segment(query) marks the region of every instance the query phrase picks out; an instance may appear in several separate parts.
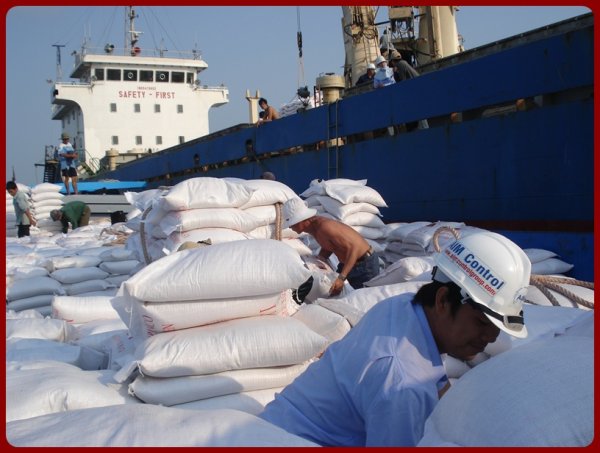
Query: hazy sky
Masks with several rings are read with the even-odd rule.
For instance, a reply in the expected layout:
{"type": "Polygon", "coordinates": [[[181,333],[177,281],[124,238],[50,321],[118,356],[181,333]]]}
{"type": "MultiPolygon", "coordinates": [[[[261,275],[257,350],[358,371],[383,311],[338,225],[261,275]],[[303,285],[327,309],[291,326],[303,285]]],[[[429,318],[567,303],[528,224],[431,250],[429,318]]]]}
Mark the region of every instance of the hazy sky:
{"type": "MultiPolygon", "coordinates": [[[[249,110],[245,95],[247,89],[254,93],[257,89],[273,106],[278,107],[292,100],[299,86],[308,85],[311,89],[317,77],[324,73],[343,74],[344,50],[341,26],[342,7],[299,7],[300,27],[303,38],[303,65],[299,61],[296,37],[298,29],[298,9],[294,6],[209,7],[205,6],[155,7],[137,7],[136,30],[144,31],[138,44],[142,49],[163,47],[169,50],[189,51],[196,46],[209,67],[201,75],[202,84],[213,85],[223,84],[229,89],[230,103],[210,111],[210,132],[249,121],[249,110]]],[[[13,165],[19,182],[32,186],[43,181],[42,168],[33,165],[43,162],[44,145],[56,145],[61,131],[60,122],[51,120],[50,90],[52,86],[47,80],[56,80],[57,53],[54,44],[66,45],[61,49],[62,81],[68,81],[73,62],[72,52],[80,49],[84,35],[88,37],[92,46],[101,47],[110,42],[121,49],[124,45],[124,6],[87,7],[14,7],[7,12],[5,21],[6,51],[6,179],[11,179],[13,165]]],[[[519,7],[461,6],[457,14],[457,24],[466,50],[561,20],[589,12],[588,8],[551,6],[519,7]]],[[[377,22],[387,20],[387,7],[381,7],[377,17],[377,22]]]]}

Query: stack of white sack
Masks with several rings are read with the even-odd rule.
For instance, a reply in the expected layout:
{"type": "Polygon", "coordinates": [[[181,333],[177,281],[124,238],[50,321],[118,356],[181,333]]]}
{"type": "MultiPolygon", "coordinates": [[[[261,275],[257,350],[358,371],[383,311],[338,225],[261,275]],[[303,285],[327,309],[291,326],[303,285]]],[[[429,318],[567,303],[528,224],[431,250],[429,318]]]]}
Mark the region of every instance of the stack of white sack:
{"type": "Polygon", "coordinates": [[[556,253],[545,249],[535,248],[528,248],[523,250],[529,258],[532,264],[531,273],[539,275],[549,275],[564,274],[570,271],[574,266],[560,259],[556,253]]]}
{"type": "Polygon", "coordinates": [[[13,197],[5,190],[6,196],[6,237],[17,237],[18,229],[16,223],[16,215],[14,209],[13,201],[13,197]]]}
{"type": "Polygon", "coordinates": [[[252,191],[251,198],[239,208],[259,220],[259,225],[246,233],[253,239],[277,239],[292,247],[302,256],[309,255],[312,251],[298,238],[298,234],[289,228],[282,228],[282,218],[281,209],[283,204],[288,200],[292,198],[298,198],[298,196],[293,190],[283,183],[276,181],[260,179],[248,180],[233,178],[225,178],[227,181],[236,182],[243,185],[247,188],[252,191]]]}
{"type": "MultiPolygon", "coordinates": [[[[392,263],[403,257],[410,256],[429,256],[436,252],[433,237],[437,230],[443,227],[447,227],[456,230],[460,237],[464,237],[475,232],[482,231],[479,227],[468,226],[461,222],[451,222],[443,221],[431,222],[419,221],[405,224],[400,226],[389,233],[388,237],[389,241],[385,250],[385,254],[387,258],[388,262],[392,263]]],[[[441,249],[455,239],[454,235],[450,232],[446,230],[442,230],[438,236],[438,244],[441,249]]]]}
{"type": "MultiPolygon", "coordinates": [[[[317,214],[338,220],[350,226],[358,232],[366,239],[376,253],[381,253],[385,248],[385,244],[388,228],[381,219],[380,207],[388,207],[381,195],[374,189],[366,185],[368,180],[356,180],[341,178],[326,180],[314,179],[305,191],[299,195],[305,199],[307,206],[317,209],[317,214]]],[[[308,245],[314,250],[319,246],[314,241],[308,245]]]]}
{"type": "Polygon", "coordinates": [[[140,267],[141,263],[133,257],[132,253],[121,245],[111,246],[113,238],[109,236],[99,239],[97,233],[110,223],[105,220],[93,226],[82,227],[70,232],[66,235],[59,234],[52,237],[37,236],[11,241],[7,240],[6,257],[6,290],[7,308],[16,312],[34,308],[44,315],[50,315],[52,299],[56,295],[84,296],[105,295],[115,295],[120,284],[140,267]],[[86,245],[93,245],[89,249],[86,245]]]}
{"type": "MultiPolygon", "coordinates": [[[[446,446],[485,447],[581,447],[590,445],[594,437],[594,352],[593,313],[565,308],[585,313],[581,320],[565,329],[561,334],[554,333],[545,338],[536,338],[519,347],[511,349],[472,369],[453,384],[434,409],[425,424],[424,435],[417,446],[430,447],[446,446]]],[[[555,307],[537,307],[546,312],[554,312],[562,309],[555,307]]],[[[526,324],[531,324],[526,311],[526,324]]]]}
{"type": "Polygon", "coordinates": [[[279,112],[281,118],[292,115],[298,112],[298,110],[313,108],[315,105],[314,96],[310,96],[307,98],[300,98],[297,94],[294,99],[280,107],[279,112]]]}
{"type": "Polygon", "coordinates": [[[28,310],[19,313],[7,311],[6,329],[7,345],[6,350],[7,376],[7,422],[32,418],[52,413],[87,408],[140,402],[128,394],[126,386],[115,382],[113,378],[115,371],[106,369],[107,354],[93,348],[72,343],[78,336],[77,328],[63,320],[44,318],[36,310],[28,310]]]}
{"type": "Polygon", "coordinates": [[[33,215],[37,223],[36,227],[43,231],[55,233],[61,232],[62,228],[61,222],[56,222],[51,219],[50,212],[55,209],[60,209],[64,203],[64,195],[60,193],[60,188],[58,185],[49,183],[41,183],[31,188],[31,205],[33,215]]]}
{"type": "Polygon", "coordinates": [[[234,407],[256,413],[284,386],[291,382],[327,346],[327,340],[291,316],[299,308],[291,298],[291,289],[297,288],[309,278],[310,274],[296,251],[279,241],[267,239],[230,242],[180,251],[155,261],[124,282],[113,302],[114,307],[127,325],[136,345],[132,361],[119,372],[117,379],[124,383],[136,369],[140,372],[129,388],[132,393],[145,402],[170,406],[188,404],[195,408],[234,407]]]}

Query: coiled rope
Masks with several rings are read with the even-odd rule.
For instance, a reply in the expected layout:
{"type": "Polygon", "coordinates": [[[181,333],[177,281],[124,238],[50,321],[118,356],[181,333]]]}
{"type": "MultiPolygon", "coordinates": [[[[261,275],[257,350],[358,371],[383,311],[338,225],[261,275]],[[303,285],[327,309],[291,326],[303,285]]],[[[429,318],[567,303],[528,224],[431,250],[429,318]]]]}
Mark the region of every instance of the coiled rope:
{"type": "MultiPolygon", "coordinates": [[[[565,288],[560,284],[566,284],[578,286],[594,290],[594,283],[570,278],[550,276],[546,275],[532,274],[530,277],[530,285],[534,286],[542,292],[554,306],[560,306],[560,304],[550,290],[552,290],[562,295],[571,301],[575,306],[579,305],[590,309],[594,309],[594,303],[586,300],[565,288]]],[[[457,240],[461,237],[459,231],[452,227],[444,226],[439,228],[435,231],[432,239],[434,248],[438,254],[441,250],[439,243],[439,238],[440,234],[447,232],[451,233],[457,240]]],[[[536,304],[532,300],[527,300],[530,304],[536,304]]]]}

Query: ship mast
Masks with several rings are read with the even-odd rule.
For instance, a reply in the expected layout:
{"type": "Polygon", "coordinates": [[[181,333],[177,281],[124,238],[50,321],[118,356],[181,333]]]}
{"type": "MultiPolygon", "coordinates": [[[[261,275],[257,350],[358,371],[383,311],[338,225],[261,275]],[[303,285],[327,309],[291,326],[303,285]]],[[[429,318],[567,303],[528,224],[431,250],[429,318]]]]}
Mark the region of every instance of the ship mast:
{"type": "Polygon", "coordinates": [[[135,56],[142,52],[140,48],[136,46],[140,35],[143,33],[135,30],[134,21],[137,16],[132,6],[128,6],[127,9],[127,17],[129,25],[129,29],[126,33],[125,40],[125,54],[129,53],[131,56],[135,56]]]}

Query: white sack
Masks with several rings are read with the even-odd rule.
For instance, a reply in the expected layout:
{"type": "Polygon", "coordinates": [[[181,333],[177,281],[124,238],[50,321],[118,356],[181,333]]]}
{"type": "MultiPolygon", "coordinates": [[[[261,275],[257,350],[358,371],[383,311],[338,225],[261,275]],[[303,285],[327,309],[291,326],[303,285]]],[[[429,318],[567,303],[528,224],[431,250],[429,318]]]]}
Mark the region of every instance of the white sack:
{"type": "Polygon", "coordinates": [[[7,309],[11,310],[20,311],[46,306],[51,304],[53,299],[55,296],[51,294],[45,294],[21,299],[14,300],[7,303],[7,309]]]}
{"type": "Polygon", "coordinates": [[[327,195],[343,204],[358,203],[362,202],[371,204],[377,207],[388,207],[381,195],[374,189],[368,186],[344,185],[339,185],[328,185],[324,188],[327,195]]]}
{"type": "Polygon", "coordinates": [[[172,377],[215,373],[237,369],[259,368],[289,365],[302,363],[316,356],[324,350],[327,340],[312,331],[301,322],[289,317],[265,316],[266,317],[238,319],[206,326],[159,334],[149,338],[136,348],[135,359],[142,374],[155,377],[172,377]]]}
{"type": "Polygon", "coordinates": [[[52,302],[52,317],[76,324],[83,323],[100,319],[116,319],[120,317],[111,304],[111,297],[104,297],[100,296],[94,297],[77,296],[79,297],[69,296],[55,296],[52,302]]]}
{"type": "Polygon", "coordinates": [[[405,257],[395,262],[386,268],[379,274],[363,284],[369,287],[387,285],[409,281],[425,272],[430,272],[433,267],[433,257],[405,257]]]}
{"type": "Polygon", "coordinates": [[[7,301],[11,301],[21,299],[47,294],[64,295],[65,291],[60,282],[50,277],[37,277],[35,278],[15,281],[8,289],[7,287],[6,297],[7,301]]]}
{"type": "Polygon", "coordinates": [[[77,366],[79,368],[89,370],[97,370],[105,367],[106,361],[106,355],[86,347],[73,345],[60,342],[42,339],[17,338],[7,339],[6,352],[6,361],[12,361],[27,362],[45,360],[50,360],[63,362],[77,366]]]}
{"type": "Polygon", "coordinates": [[[267,404],[274,400],[275,394],[281,392],[283,387],[236,393],[222,396],[189,402],[174,406],[182,409],[205,410],[232,409],[242,411],[250,414],[257,415],[261,413],[267,404]]]}
{"type": "Polygon", "coordinates": [[[289,384],[307,368],[310,362],[287,366],[264,368],[233,370],[213,374],[167,378],[155,378],[147,376],[137,376],[129,386],[129,391],[138,398],[147,403],[169,406],[236,393],[252,391],[276,387],[283,387],[289,384]]]}
{"type": "Polygon", "coordinates": [[[335,342],[345,336],[350,330],[351,326],[347,320],[342,316],[319,305],[313,304],[302,304],[297,312],[292,317],[302,322],[315,332],[327,339],[329,343],[335,342]]]}
{"type": "Polygon", "coordinates": [[[97,256],[91,255],[77,255],[73,256],[66,256],[51,258],[50,261],[52,266],[51,270],[54,271],[59,269],[72,268],[94,267],[101,263],[102,259],[97,256]]]}
{"type": "Polygon", "coordinates": [[[111,383],[114,372],[110,370],[88,371],[79,370],[63,367],[20,370],[7,372],[6,391],[7,400],[6,409],[6,421],[22,420],[47,414],[84,408],[108,406],[118,404],[133,403],[137,400],[127,396],[123,391],[119,392],[122,384],[111,383]]]}
{"type": "Polygon", "coordinates": [[[72,296],[78,295],[91,292],[99,291],[103,291],[110,288],[114,288],[115,286],[105,279],[94,279],[80,282],[69,285],[64,285],[67,295],[72,296]]]}
{"type": "Polygon", "coordinates": [[[291,446],[318,446],[311,442],[287,432],[282,429],[251,414],[231,409],[211,410],[190,410],[141,404],[133,404],[76,410],[48,415],[30,420],[12,422],[7,424],[7,440],[14,446],[37,446],[50,447],[54,446],[105,447],[115,446],[126,447],[193,447],[210,446],[237,447],[266,446],[282,447],[291,446]]]}
{"type": "Polygon", "coordinates": [[[134,275],[122,285],[129,295],[143,301],[193,300],[251,296],[269,294],[297,288],[311,276],[310,272],[304,265],[299,255],[287,245],[274,240],[250,240],[219,244],[199,248],[186,250],[172,254],[150,264],[134,275]],[[197,281],[201,275],[202,282],[197,281]]]}
{"type": "Polygon", "coordinates": [[[341,298],[317,299],[315,303],[341,315],[347,319],[352,326],[355,326],[369,309],[377,303],[387,298],[397,295],[407,293],[416,293],[421,286],[429,282],[423,281],[411,281],[391,285],[387,285],[370,288],[360,288],[341,298]]]}
{"type": "Polygon", "coordinates": [[[137,339],[143,339],[160,333],[173,331],[241,318],[275,315],[289,316],[297,310],[297,304],[291,299],[291,289],[282,292],[268,295],[193,301],[143,302],[127,297],[116,297],[112,302],[115,309],[127,324],[131,335],[137,339]]]}
{"type": "Polygon", "coordinates": [[[102,270],[106,272],[111,275],[122,275],[129,274],[137,268],[141,263],[136,259],[131,260],[113,261],[102,262],[98,267],[102,270]]]}
{"type": "Polygon", "coordinates": [[[424,436],[417,446],[458,446],[497,447],[588,446],[594,437],[594,347],[592,338],[572,336],[564,336],[546,340],[533,342],[495,357],[476,367],[459,379],[440,401],[426,422],[424,436]],[[489,390],[493,382],[493,391],[489,390]]]}
{"type": "Polygon", "coordinates": [[[82,282],[87,280],[102,279],[106,278],[109,274],[97,267],[82,267],[80,268],[67,268],[55,270],[50,274],[52,278],[64,284],[72,284],[82,282]]]}
{"type": "Polygon", "coordinates": [[[170,211],[176,211],[199,208],[240,207],[249,200],[252,194],[252,190],[240,184],[213,177],[199,177],[185,180],[173,186],[165,196],[160,199],[159,205],[163,210],[170,211]]]}
{"type": "Polygon", "coordinates": [[[170,211],[160,222],[159,227],[163,234],[167,236],[175,231],[184,232],[202,228],[227,228],[242,232],[247,232],[252,230],[263,224],[261,220],[255,217],[251,214],[239,208],[206,208],[202,209],[194,209],[182,211],[170,211]]]}
{"type": "Polygon", "coordinates": [[[21,338],[43,339],[61,342],[67,342],[76,335],[76,329],[65,321],[56,319],[6,319],[6,339],[21,338]]]}

